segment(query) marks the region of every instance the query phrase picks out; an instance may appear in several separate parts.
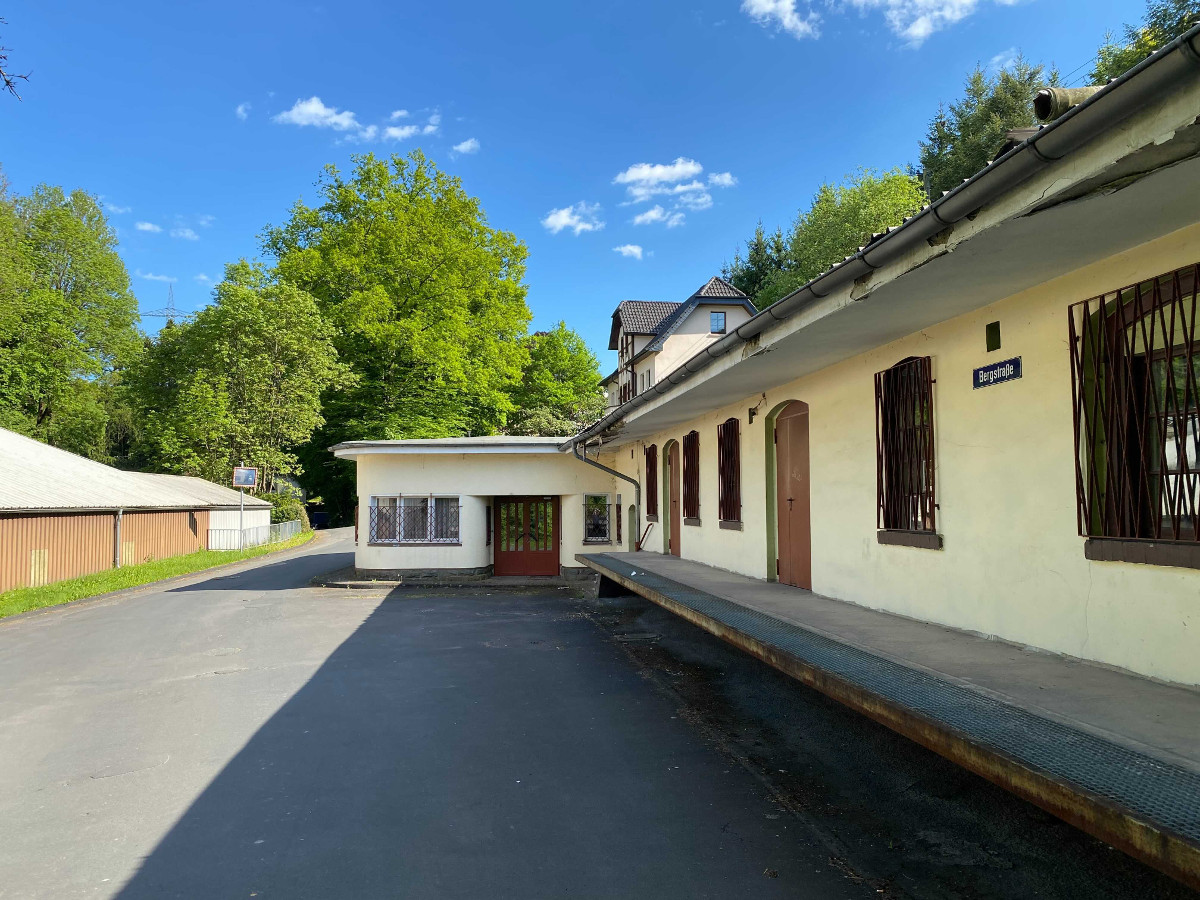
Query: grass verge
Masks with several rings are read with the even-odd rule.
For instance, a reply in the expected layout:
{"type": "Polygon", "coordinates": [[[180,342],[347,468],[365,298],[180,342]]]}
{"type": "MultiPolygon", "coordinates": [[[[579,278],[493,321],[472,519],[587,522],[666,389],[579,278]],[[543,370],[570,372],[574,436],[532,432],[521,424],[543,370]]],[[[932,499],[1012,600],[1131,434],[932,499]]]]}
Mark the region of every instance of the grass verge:
{"type": "Polygon", "coordinates": [[[58,605],[93,596],[204,570],[220,565],[250,559],[281,550],[303,545],[314,537],[315,532],[309,531],[282,542],[243,550],[213,551],[202,550],[192,553],[104,571],[39,587],[14,589],[0,594],[0,618],[36,609],[58,605]]]}

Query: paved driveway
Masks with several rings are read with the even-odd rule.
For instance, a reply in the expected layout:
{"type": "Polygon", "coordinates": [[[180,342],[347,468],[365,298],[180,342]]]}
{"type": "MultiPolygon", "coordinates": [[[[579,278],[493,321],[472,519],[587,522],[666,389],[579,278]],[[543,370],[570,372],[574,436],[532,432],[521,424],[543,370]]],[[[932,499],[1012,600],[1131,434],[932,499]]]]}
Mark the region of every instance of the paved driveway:
{"type": "Polygon", "coordinates": [[[610,635],[585,618],[565,592],[371,595],[306,587],[312,575],[350,563],[347,535],[334,531],[302,551],[239,571],[0,623],[0,897],[735,897],[857,897],[872,893],[829,865],[827,847],[797,819],[777,809],[757,779],[722,756],[637,671],[610,635]]]}

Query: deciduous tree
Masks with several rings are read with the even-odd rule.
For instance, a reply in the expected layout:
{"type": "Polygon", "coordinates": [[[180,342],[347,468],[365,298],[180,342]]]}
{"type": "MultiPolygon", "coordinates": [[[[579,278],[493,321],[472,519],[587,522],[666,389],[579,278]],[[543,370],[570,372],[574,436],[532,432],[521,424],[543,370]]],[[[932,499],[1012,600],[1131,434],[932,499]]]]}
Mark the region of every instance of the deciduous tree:
{"type": "Polygon", "coordinates": [[[1095,65],[1090,74],[1093,84],[1102,84],[1120,75],[1200,21],[1200,2],[1196,0],[1148,0],[1142,24],[1138,26],[1125,25],[1123,39],[1118,40],[1110,33],[1098,51],[1095,65]]]}
{"type": "Polygon", "coordinates": [[[529,356],[520,380],[511,390],[511,398],[515,407],[504,429],[506,433],[520,435],[570,435],[596,420],[605,408],[597,359],[580,336],[560,321],[553,330],[533,334],[526,340],[529,356]]]}

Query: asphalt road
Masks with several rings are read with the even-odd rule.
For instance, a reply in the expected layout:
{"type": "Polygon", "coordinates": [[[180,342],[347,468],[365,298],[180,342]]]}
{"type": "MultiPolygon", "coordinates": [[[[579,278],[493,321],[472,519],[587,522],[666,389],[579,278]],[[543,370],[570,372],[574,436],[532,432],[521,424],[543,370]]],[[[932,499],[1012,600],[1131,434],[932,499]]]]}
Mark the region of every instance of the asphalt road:
{"type": "Polygon", "coordinates": [[[629,655],[624,644],[569,592],[381,595],[307,587],[312,575],[350,564],[348,535],[328,532],[306,549],[239,570],[0,622],[0,897],[355,897],[654,897],[866,897],[880,893],[831,855],[829,833],[779,805],[779,795],[754,767],[741,764],[629,655]]]}

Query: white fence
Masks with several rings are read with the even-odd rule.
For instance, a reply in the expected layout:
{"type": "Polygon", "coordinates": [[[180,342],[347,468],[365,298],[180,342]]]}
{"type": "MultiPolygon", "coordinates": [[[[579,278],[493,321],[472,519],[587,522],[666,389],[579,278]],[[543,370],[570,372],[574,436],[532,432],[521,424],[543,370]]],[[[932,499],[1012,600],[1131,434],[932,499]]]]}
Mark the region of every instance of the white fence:
{"type": "Polygon", "coordinates": [[[299,519],[286,522],[240,529],[208,529],[208,550],[218,550],[243,549],[286,540],[299,534],[302,528],[299,519]]]}

